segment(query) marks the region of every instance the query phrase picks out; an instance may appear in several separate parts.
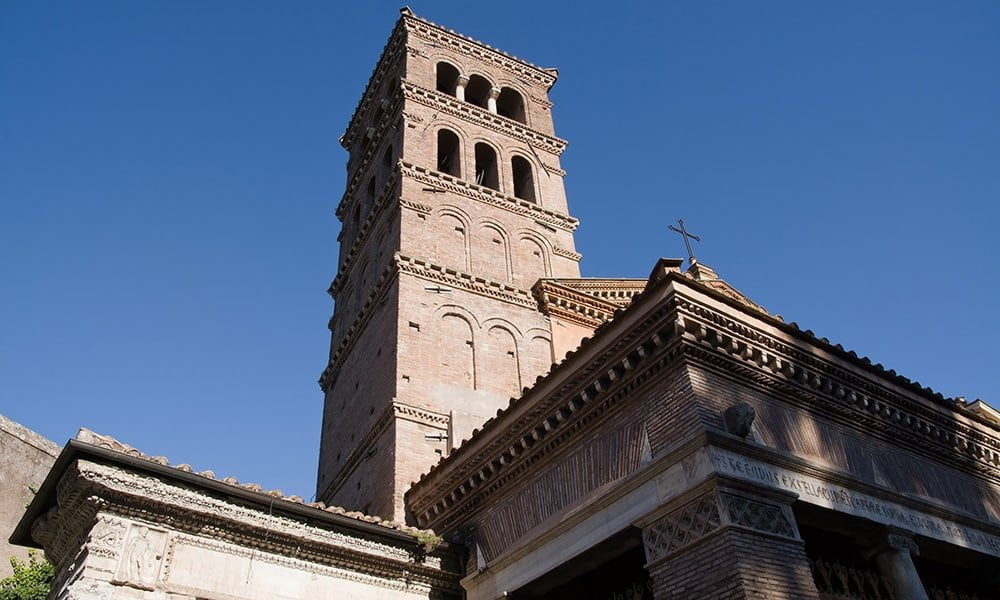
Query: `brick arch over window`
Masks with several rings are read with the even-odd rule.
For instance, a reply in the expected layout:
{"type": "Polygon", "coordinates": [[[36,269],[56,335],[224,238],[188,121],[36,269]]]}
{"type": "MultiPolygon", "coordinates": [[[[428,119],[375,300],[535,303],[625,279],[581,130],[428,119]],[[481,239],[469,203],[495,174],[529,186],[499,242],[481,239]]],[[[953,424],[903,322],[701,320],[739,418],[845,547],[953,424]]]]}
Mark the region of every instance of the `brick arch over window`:
{"type": "Polygon", "coordinates": [[[521,123],[527,123],[524,99],[521,93],[509,87],[502,87],[497,99],[497,112],[502,116],[512,119],[521,123]]]}
{"type": "Polygon", "coordinates": [[[552,343],[549,332],[544,330],[534,328],[527,331],[526,335],[527,343],[521,363],[524,370],[535,373],[545,373],[549,371],[554,361],[552,343]]]}
{"type": "Polygon", "coordinates": [[[464,315],[454,310],[450,310],[442,314],[438,323],[439,335],[435,337],[440,341],[437,354],[440,362],[440,370],[436,375],[436,380],[444,384],[469,389],[476,389],[476,363],[474,331],[473,323],[464,315]]]}
{"type": "Polygon", "coordinates": [[[535,187],[535,181],[534,170],[530,161],[521,156],[516,155],[511,158],[511,165],[513,184],[513,195],[518,198],[531,202],[537,202],[535,187]]]}
{"type": "Polygon", "coordinates": [[[524,288],[530,288],[538,279],[551,276],[551,250],[546,242],[537,235],[533,235],[529,232],[522,232],[518,237],[515,255],[515,282],[524,288]]]}
{"type": "Polygon", "coordinates": [[[482,341],[480,353],[484,373],[481,379],[480,389],[505,397],[520,397],[521,385],[521,379],[517,338],[510,328],[501,324],[485,324],[486,335],[482,337],[482,341]]]}
{"type": "Polygon", "coordinates": [[[510,283],[511,275],[509,236],[503,227],[498,223],[487,221],[477,225],[471,244],[471,271],[473,275],[481,276],[500,282],[510,283]]]}
{"type": "Polygon", "coordinates": [[[441,207],[434,221],[434,252],[435,262],[443,266],[447,266],[467,272],[470,270],[470,219],[464,212],[459,209],[451,207],[441,207]]]}
{"type": "Polygon", "coordinates": [[[441,61],[436,64],[436,87],[437,91],[456,97],[456,90],[458,81],[460,74],[458,69],[453,65],[445,61],[441,61]]]}
{"type": "Polygon", "coordinates": [[[437,161],[436,170],[440,172],[452,175],[456,177],[461,177],[461,141],[456,133],[448,129],[442,128],[437,132],[437,161]]]}

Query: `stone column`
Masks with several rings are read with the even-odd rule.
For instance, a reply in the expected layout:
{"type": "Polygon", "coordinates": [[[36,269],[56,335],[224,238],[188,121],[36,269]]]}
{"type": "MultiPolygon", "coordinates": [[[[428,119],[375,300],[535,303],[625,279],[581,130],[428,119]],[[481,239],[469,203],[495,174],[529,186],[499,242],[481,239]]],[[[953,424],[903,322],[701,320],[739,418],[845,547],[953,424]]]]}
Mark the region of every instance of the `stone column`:
{"type": "Polygon", "coordinates": [[[465,101],[465,89],[469,82],[469,78],[465,76],[459,76],[457,79],[455,95],[458,100],[465,101]]]}
{"type": "Polygon", "coordinates": [[[897,598],[908,600],[929,600],[912,558],[920,554],[918,548],[912,537],[911,532],[889,526],[866,540],[868,547],[867,556],[875,561],[880,572],[892,588],[897,598]]]}
{"type": "Polygon", "coordinates": [[[654,597],[658,600],[725,600],[739,598],[767,598],[771,600],[820,600],[790,506],[798,495],[722,477],[713,477],[636,524],[643,526],[643,538],[654,597]]]}
{"type": "Polygon", "coordinates": [[[497,99],[501,90],[491,86],[487,102],[487,107],[490,113],[497,113],[497,99]]]}

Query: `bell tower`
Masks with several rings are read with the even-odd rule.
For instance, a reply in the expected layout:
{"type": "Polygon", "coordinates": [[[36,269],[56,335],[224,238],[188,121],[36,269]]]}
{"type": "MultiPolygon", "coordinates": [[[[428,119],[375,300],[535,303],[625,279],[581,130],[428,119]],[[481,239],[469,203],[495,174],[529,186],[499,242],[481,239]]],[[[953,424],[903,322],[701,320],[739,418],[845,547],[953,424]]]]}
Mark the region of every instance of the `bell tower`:
{"type": "Polygon", "coordinates": [[[348,152],[347,187],[335,214],[342,223],[338,271],[329,291],[335,300],[329,360],[319,382],[325,395],[316,499],[389,519],[404,520],[403,494],[413,482],[553,364],[553,331],[531,290],[541,278],[579,278],[579,259],[572,235],[579,222],[568,214],[559,157],[567,143],[555,136],[548,92],[558,76],[555,70],[538,67],[422,19],[404,8],[341,141],[348,152]]]}

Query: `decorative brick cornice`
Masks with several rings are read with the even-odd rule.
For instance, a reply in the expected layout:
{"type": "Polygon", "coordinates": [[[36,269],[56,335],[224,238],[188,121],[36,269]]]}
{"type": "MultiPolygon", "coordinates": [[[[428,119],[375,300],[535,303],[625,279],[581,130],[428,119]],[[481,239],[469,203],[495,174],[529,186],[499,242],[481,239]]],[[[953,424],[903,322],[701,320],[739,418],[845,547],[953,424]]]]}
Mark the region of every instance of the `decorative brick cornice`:
{"type": "Polygon", "coordinates": [[[558,247],[553,247],[553,255],[560,256],[578,262],[582,259],[582,254],[569,250],[558,247]]]}
{"type": "Polygon", "coordinates": [[[356,108],[340,141],[345,148],[349,148],[350,141],[356,134],[355,129],[362,120],[362,116],[367,114],[374,102],[374,94],[380,85],[393,62],[401,52],[405,50],[405,41],[403,20],[399,19],[390,35],[356,108]]]}
{"type": "Polygon", "coordinates": [[[403,80],[402,85],[405,98],[432,108],[439,112],[452,115],[493,131],[500,133],[556,156],[560,156],[567,146],[567,141],[537,131],[520,122],[489,111],[473,104],[459,100],[452,96],[420,86],[412,82],[403,80]]]}
{"type": "Polygon", "coordinates": [[[443,266],[424,260],[397,254],[396,259],[396,264],[400,271],[427,280],[457,288],[483,296],[528,308],[537,309],[537,304],[530,292],[507,284],[476,276],[448,267],[443,266]]]}
{"type": "Polygon", "coordinates": [[[542,163],[542,167],[549,173],[557,175],[561,177],[566,177],[566,171],[560,168],[546,163],[542,163]]]}
{"type": "Polygon", "coordinates": [[[365,219],[360,225],[357,233],[349,249],[342,262],[336,276],[328,289],[329,293],[335,298],[348,275],[356,262],[357,256],[365,245],[371,233],[382,216],[392,204],[392,200],[398,196],[399,167],[398,162],[393,171],[389,176],[374,204],[365,219]]]}
{"type": "Polygon", "coordinates": [[[385,408],[372,423],[363,437],[345,459],[335,478],[316,496],[321,499],[332,499],[336,493],[347,481],[350,476],[368,455],[368,451],[388,426],[394,418],[403,419],[434,428],[446,430],[450,419],[448,415],[417,407],[394,400],[390,405],[385,408]]]}
{"type": "Polygon", "coordinates": [[[324,392],[329,390],[343,362],[358,339],[391,284],[395,280],[398,273],[404,273],[437,283],[461,289],[490,298],[537,310],[538,304],[529,291],[432,263],[428,261],[403,255],[396,253],[392,262],[382,273],[373,285],[370,292],[354,320],[345,333],[319,379],[319,385],[324,392]]]}
{"type": "Polygon", "coordinates": [[[403,177],[408,177],[428,185],[464,196],[471,199],[485,203],[534,220],[552,227],[572,232],[578,227],[579,221],[573,217],[542,208],[536,204],[510,196],[505,195],[489,188],[483,187],[456,177],[406,162],[401,162],[401,172],[403,177]]]}
{"type": "Polygon", "coordinates": [[[426,215],[431,214],[433,207],[429,205],[411,201],[404,199],[400,199],[400,205],[404,208],[426,215]]]}
{"type": "Polygon", "coordinates": [[[380,306],[379,301],[386,294],[395,278],[398,271],[394,264],[390,264],[383,271],[379,277],[374,283],[370,292],[354,320],[348,328],[324,369],[318,382],[322,390],[326,392],[335,379],[343,362],[376,310],[380,306]]]}
{"type": "Polygon", "coordinates": [[[533,290],[544,312],[594,329],[599,325],[612,319],[617,311],[630,303],[633,298],[645,288],[645,280],[627,279],[541,279],[535,286],[533,290]]]}
{"type": "Polygon", "coordinates": [[[552,70],[544,69],[473,39],[416,16],[411,13],[404,13],[403,18],[407,31],[417,37],[497,67],[517,77],[544,86],[547,91],[555,82],[557,77],[552,70]]]}
{"type": "Polygon", "coordinates": [[[358,201],[357,197],[362,192],[365,176],[369,174],[369,167],[383,147],[383,141],[386,136],[386,132],[392,130],[393,117],[399,109],[402,96],[397,93],[390,109],[380,122],[376,124],[375,131],[373,138],[357,167],[353,169],[353,174],[345,186],[345,190],[335,210],[336,217],[343,222],[345,213],[349,204],[358,201]]]}
{"type": "Polygon", "coordinates": [[[690,357],[758,384],[810,411],[819,410],[854,428],[862,428],[867,434],[890,439],[936,461],[942,461],[996,480],[1000,478],[1000,439],[961,422],[953,416],[896,393],[883,384],[857,371],[851,370],[689,299],[680,297],[678,323],[684,339],[695,343],[685,350],[690,357]]]}
{"type": "Polygon", "coordinates": [[[551,316],[556,316],[587,327],[594,328],[612,318],[618,306],[590,294],[582,293],[562,285],[552,280],[543,279],[538,282],[533,290],[544,312],[551,316]]]}

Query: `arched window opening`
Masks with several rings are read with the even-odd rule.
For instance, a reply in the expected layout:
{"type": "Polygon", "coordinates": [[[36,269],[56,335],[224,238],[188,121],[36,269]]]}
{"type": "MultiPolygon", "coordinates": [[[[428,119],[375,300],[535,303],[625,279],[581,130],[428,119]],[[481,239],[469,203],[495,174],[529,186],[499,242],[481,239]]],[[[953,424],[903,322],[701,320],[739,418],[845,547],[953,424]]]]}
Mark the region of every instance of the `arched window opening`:
{"type": "Polygon", "coordinates": [[[369,180],[366,192],[365,205],[364,212],[367,217],[374,204],[376,188],[376,181],[374,175],[369,180]]]}
{"type": "Polygon", "coordinates": [[[386,149],[383,155],[382,160],[382,166],[385,168],[389,168],[392,166],[393,152],[393,148],[390,144],[386,149]]]}
{"type": "Polygon", "coordinates": [[[511,162],[514,187],[514,196],[518,198],[532,202],[536,202],[536,197],[531,164],[525,158],[518,156],[514,156],[511,162]]]}
{"type": "Polygon", "coordinates": [[[475,362],[472,327],[465,318],[456,314],[447,314],[442,317],[440,325],[442,343],[438,353],[441,363],[441,370],[435,373],[436,380],[446,385],[467,389],[475,389],[476,385],[475,374],[475,362]]]}
{"type": "Polygon", "coordinates": [[[439,62],[437,65],[436,81],[437,79],[436,87],[437,91],[453,96],[456,96],[456,89],[459,76],[459,72],[457,68],[450,64],[445,62],[439,62]]]}
{"type": "Polygon", "coordinates": [[[453,132],[446,129],[440,129],[438,135],[437,170],[457,177],[461,177],[460,152],[460,142],[458,136],[453,132]]]}
{"type": "Polygon", "coordinates": [[[469,82],[466,87],[465,94],[466,101],[485,109],[488,107],[488,100],[491,88],[489,81],[480,75],[473,75],[469,77],[469,82]]]}
{"type": "Polygon", "coordinates": [[[475,146],[475,180],[477,184],[499,191],[499,180],[497,164],[497,156],[492,147],[484,143],[477,143],[475,146]]]}
{"type": "Polygon", "coordinates": [[[507,87],[502,88],[497,100],[497,111],[500,115],[517,121],[526,124],[524,102],[522,96],[516,91],[507,87]]]}

